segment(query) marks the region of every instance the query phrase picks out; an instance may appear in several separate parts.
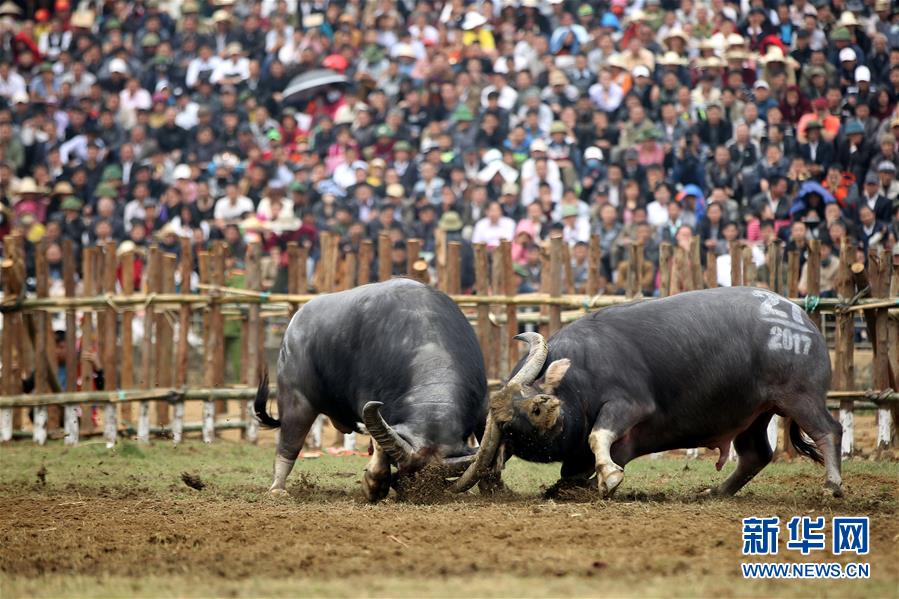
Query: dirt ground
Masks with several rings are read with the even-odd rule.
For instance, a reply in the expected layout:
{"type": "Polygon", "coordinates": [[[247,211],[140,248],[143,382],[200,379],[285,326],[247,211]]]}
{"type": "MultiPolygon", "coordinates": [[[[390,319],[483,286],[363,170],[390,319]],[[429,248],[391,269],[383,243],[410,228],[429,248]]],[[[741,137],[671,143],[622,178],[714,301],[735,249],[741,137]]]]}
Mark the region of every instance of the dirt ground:
{"type": "MultiPolygon", "coordinates": [[[[233,443],[137,446],[126,442],[110,453],[98,443],[67,449],[57,445],[40,448],[22,445],[0,448],[0,596],[48,596],[532,596],[741,596],[750,595],[896,597],[899,586],[899,463],[856,460],[845,464],[847,497],[839,501],[819,493],[824,471],[806,461],[771,465],[737,497],[727,500],[699,500],[696,493],[727,474],[715,472],[712,458],[688,461],[682,458],[642,459],[630,465],[618,497],[606,502],[585,494],[568,501],[546,501],[539,492],[556,479],[557,467],[511,461],[505,477],[513,493],[492,501],[475,494],[424,505],[402,503],[392,497],[375,507],[363,502],[359,485],[365,459],[327,457],[299,462],[291,480],[289,497],[277,499],[266,495],[273,450],[233,443]],[[870,581],[744,581],[740,575],[741,517],[772,515],[784,521],[799,515],[867,515],[871,517],[870,581]],[[206,485],[201,491],[187,487],[180,473],[191,472],[206,485]]],[[[828,552],[807,557],[783,551],[775,561],[854,561],[828,552]]]]}

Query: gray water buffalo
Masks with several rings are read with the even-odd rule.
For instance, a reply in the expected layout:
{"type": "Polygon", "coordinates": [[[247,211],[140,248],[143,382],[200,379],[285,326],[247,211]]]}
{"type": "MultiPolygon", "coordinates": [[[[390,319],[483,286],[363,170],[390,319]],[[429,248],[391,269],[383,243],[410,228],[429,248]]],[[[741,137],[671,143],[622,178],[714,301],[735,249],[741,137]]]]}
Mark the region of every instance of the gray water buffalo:
{"type": "Polygon", "coordinates": [[[685,293],[659,300],[636,302],[609,308],[584,316],[545,341],[538,333],[524,333],[517,338],[530,343],[530,354],[519,363],[511,380],[491,398],[487,428],[476,462],[456,481],[455,490],[464,491],[485,475],[497,472],[510,454],[535,462],[561,462],[561,479],[556,487],[597,485],[604,496],[610,496],[623,480],[625,465],[638,456],[673,449],[699,447],[719,449],[718,470],[722,469],[732,442],[739,459],[735,471],[710,493],[717,495],[734,495],[772,460],[766,429],[773,414],[791,418],[790,437],[798,452],[826,465],[826,490],[836,496],[842,495],[840,446],[842,430],[826,409],[826,395],[832,375],[825,339],[800,308],[779,295],[761,289],[723,288],[685,293]]]}
{"type": "Polygon", "coordinates": [[[324,413],[341,432],[362,431],[362,424],[375,441],[374,452],[364,474],[363,489],[368,499],[375,502],[388,494],[392,480],[391,465],[396,465],[398,477],[416,472],[428,464],[445,477],[459,476],[473,460],[475,451],[466,443],[472,434],[482,435],[487,411],[487,392],[483,358],[473,329],[455,303],[447,295],[412,280],[396,279],[315,298],[294,315],[284,335],[278,362],[278,420],[266,413],[268,381],[261,381],[253,407],[261,425],[280,429],[271,493],[286,494],[285,483],[315,417],[324,413]]]}

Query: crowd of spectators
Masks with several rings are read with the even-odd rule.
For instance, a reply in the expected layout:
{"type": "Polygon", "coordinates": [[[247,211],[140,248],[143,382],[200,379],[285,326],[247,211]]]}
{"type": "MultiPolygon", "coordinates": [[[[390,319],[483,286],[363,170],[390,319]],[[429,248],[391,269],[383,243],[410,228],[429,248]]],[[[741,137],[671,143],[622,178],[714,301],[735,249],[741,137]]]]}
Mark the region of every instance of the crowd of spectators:
{"type": "MultiPolygon", "coordinates": [[[[468,3],[463,0],[244,1],[6,0],[0,7],[0,235],[19,229],[27,240],[31,265],[36,242],[46,238],[52,276],[59,276],[63,239],[72,239],[77,250],[110,239],[139,254],[152,242],[178,255],[184,237],[195,250],[223,238],[238,268],[250,239],[263,242],[269,285],[284,288],[287,242],[298,241],[317,259],[320,232],[339,234],[341,252],[357,251],[362,241],[389,232],[396,272],[405,271],[404,240],[419,237],[425,258],[433,257],[437,229],[465,243],[510,241],[522,291],[539,281],[541,244],[558,232],[570,246],[576,284],[586,279],[587,241],[600,237],[604,292],[621,290],[628,246],[641,242],[651,271],[640,275],[647,294],[657,289],[659,243],[688,244],[698,235],[707,259],[728,260],[728,241],[748,240],[761,267],[771,240],[807,255],[808,239],[820,239],[826,294],[842,239],[849,238],[855,251],[895,250],[899,224],[899,12],[889,0],[708,0],[508,0],[468,3]],[[293,77],[327,68],[347,78],[305,94],[285,94],[293,77]]],[[[721,284],[729,284],[729,268],[718,268],[721,284]]]]}

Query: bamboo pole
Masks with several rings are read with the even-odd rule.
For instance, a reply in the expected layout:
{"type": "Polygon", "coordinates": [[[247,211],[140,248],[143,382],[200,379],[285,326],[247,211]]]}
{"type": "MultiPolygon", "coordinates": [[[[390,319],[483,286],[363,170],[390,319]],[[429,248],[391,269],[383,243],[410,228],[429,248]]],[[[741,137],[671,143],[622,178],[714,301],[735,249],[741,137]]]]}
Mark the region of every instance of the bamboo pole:
{"type": "MultiPolygon", "coordinates": [[[[562,252],[563,242],[562,236],[556,235],[550,238],[549,275],[548,291],[551,297],[560,297],[562,292],[562,262],[563,254],[562,252]]],[[[561,307],[552,305],[549,309],[550,322],[549,323],[549,336],[553,335],[561,329],[561,307]]]]}
{"type": "MultiPolygon", "coordinates": [[[[211,310],[205,310],[203,318],[204,351],[203,355],[204,367],[204,386],[209,387],[214,387],[215,383],[213,346],[216,341],[213,334],[212,317],[211,310]]],[[[215,406],[213,398],[205,398],[202,409],[202,438],[205,443],[212,443],[215,435],[215,406]]],[[[197,256],[200,283],[209,283],[212,279],[212,258],[208,251],[200,251],[197,256]]]]}
{"type": "MultiPolygon", "coordinates": [[[[119,361],[119,354],[117,346],[117,314],[115,308],[108,306],[103,316],[104,322],[104,337],[102,364],[104,371],[104,385],[110,388],[118,388],[117,368],[119,361]]],[[[113,296],[116,292],[116,242],[110,241],[104,245],[103,263],[103,291],[113,296]]],[[[116,406],[106,406],[104,410],[103,426],[106,445],[110,448],[115,445],[118,426],[118,418],[116,406]]]]}
{"type": "MultiPolygon", "coordinates": [[[[834,374],[835,383],[834,387],[838,390],[851,390],[854,385],[854,330],[853,317],[851,313],[838,313],[836,317],[835,363],[834,374]]],[[[837,291],[840,297],[847,299],[853,295],[853,283],[850,268],[850,263],[852,259],[853,249],[848,239],[843,239],[840,256],[839,271],[837,283],[837,291]]],[[[849,457],[854,453],[855,445],[854,432],[854,417],[853,406],[851,402],[843,401],[840,406],[839,417],[843,430],[841,452],[844,457],[849,457]]]]}
{"type": "Polygon", "coordinates": [[[619,284],[625,289],[625,296],[630,299],[634,298],[637,294],[636,290],[637,286],[636,259],[636,253],[633,244],[627,245],[626,259],[627,267],[625,280],[622,286],[620,281],[619,284]]]}
{"type": "Polygon", "coordinates": [[[595,234],[591,236],[588,247],[588,269],[586,287],[586,294],[589,296],[595,296],[599,290],[599,279],[601,264],[601,250],[599,236],[595,234]]]}
{"type": "MultiPolygon", "coordinates": [[[[77,371],[78,367],[77,346],[77,317],[74,309],[68,309],[66,313],[66,345],[65,366],[66,374],[65,389],[67,393],[77,392],[77,371]]],[[[64,239],[63,244],[63,278],[66,297],[74,297],[76,292],[74,242],[70,239],[64,239]]],[[[69,445],[76,445],[79,440],[79,420],[76,406],[66,406],[64,410],[64,444],[69,445]]]]}
{"type": "MultiPolygon", "coordinates": [[[[44,358],[47,354],[47,313],[39,312],[36,316],[35,350],[34,354],[35,388],[35,393],[41,394],[49,392],[48,375],[48,362],[44,358]]],[[[37,244],[35,255],[36,293],[38,297],[47,297],[49,290],[49,274],[46,256],[47,242],[45,238],[37,244]]],[[[39,406],[34,409],[33,428],[33,440],[40,445],[45,444],[48,434],[48,411],[46,406],[39,406]]]]}
{"type": "Polygon", "coordinates": [[[363,240],[360,246],[358,272],[357,281],[357,285],[361,285],[368,284],[371,279],[371,265],[373,258],[373,242],[369,240],[363,240]]]}
{"type": "MultiPolygon", "coordinates": [[[[172,321],[167,313],[160,312],[156,316],[157,338],[156,349],[157,387],[172,387],[175,383],[175,372],[173,368],[173,359],[175,355],[172,350],[174,343],[174,330],[172,321]]],[[[162,257],[162,268],[157,270],[159,274],[158,287],[163,293],[175,293],[175,271],[177,267],[177,256],[166,252],[162,257]]],[[[171,425],[171,416],[168,404],[157,402],[157,425],[164,428],[171,425]]]]}
{"type": "Polygon", "coordinates": [[[342,287],[345,290],[354,288],[357,284],[357,256],[355,252],[351,251],[346,253],[344,260],[345,270],[345,274],[342,287]]]}
{"type": "MultiPolygon", "coordinates": [[[[505,365],[508,361],[508,345],[502,341],[506,338],[505,331],[505,325],[500,323],[500,318],[505,315],[500,305],[492,305],[489,319],[493,328],[498,330],[492,330],[488,338],[489,344],[488,350],[491,355],[492,373],[493,378],[500,378],[504,376],[505,365]]],[[[505,288],[505,275],[504,254],[498,245],[490,255],[491,263],[491,292],[496,293],[505,288]]]]}
{"type": "MultiPolygon", "coordinates": [[[[243,400],[255,398],[258,387],[240,386],[223,388],[161,388],[146,390],[137,389],[114,391],[101,391],[79,392],[72,394],[47,393],[41,394],[19,394],[0,397],[0,408],[47,406],[53,405],[60,406],[85,403],[104,404],[121,404],[138,401],[176,401],[243,400]]],[[[899,392],[892,391],[872,401],[872,395],[865,391],[828,391],[827,398],[832,401],[850,401],[867,408],[885,405],[899,405],[899,392]]],[[[487,382],[489,390],[497,390],[502,386],[503,380],[490,378],[487,382]]],[[[273,383],[269,385],[269,393],[275,395],[278,391],[277,386],[273,383]]],[[[224,423],[216,423],[217,428],[224,423]]]]}
{"type": "Polygon", "coordinates": [[[660,297],[666,297],[672,295],[672,250],[672,244],[663,241],[660,245],[660,257],[659,261],[660,267],[660,297]]]}
{"type": "Polygon", "coordinates": [[[687,252],[683,247],[676,245],[673,249],[674,253],[671,290],[672,294],[676,294],[690,290],[690,286],[692,282],[692,276],[689,267],[687,252]]]}
{"type": "MultiPolygon", "coordinates": [[[[5,369],[11,377],[9,393],[21,391],[21,371],[28,363],[26,353],[30,341],[24,330],[24,325],[21,311],[17,311],[4,314],[4,337],[9,337],[9,343],[13,346],[9,349],[14,358],[11,362],[3,362],[8,365],[5,369]]],[[[17,232],[5,237],[3,241],[6,269],[6,273],[3,278],[5,294],[13,301],[17,301],[21,294],[24,298],[23,288],[25,283],[25,265],[22,236],[17,232]]],[[[22,409],[12,409],[9,436],[11,440],[13,431],[20,429],[22,425],[22,409]]],[[[5,428],[9,415],[0,414],[0,420],[5,428]]],[[[6,441],[6,434],[5,429],[0,434],[6,441]]]]}
{"type": "Polygon", "coordinates": [[[337,251],[336,243],[338,240],[337,236],[326,231],[321,233],[320,239],[321,253],[321,257],[318,270],[321,272],[321,280],[319,292],[331,293],[335,290],[337,271],[337,251]]]}
{"type": "MultiPolygon", "coordinates": [[[[247,384],[251,387],[258,385],[260,379],[262,359],[260,348],[262,341],[262,333],[259,306],[251,306],[247,323],[247,332],[246,336],[247,344],[247,384]]],[[[247,288],[251,290],[261,290],[261,274],[260,270],[261,250],[259,243],[253,242],[248,246],[246,267],[247,277],[247,288]]],[[[247,425],[244,431],[244,438],[251,443],[255,444],[258,440],[258,425],[252,403],[245,400],[242,404],[247,425]]]]}
{"type": "MultiPolygon", "coordinates": [[[[484,304],[477,307],[477,321],[478,339],[484,359],[485,369],[489,378],[492,373],[492,357],[490,353],[490,305],[484,304]]],[[[475,265],[475,290],[478,295],[485,296],[489,295],[489,283],[488,258],[486,245],[478,242],[474,245],[475,265]]]]}
{"type": "Polygon", "coordinates": [[[644,254],[644,243],[637,243],[633,245],[634,249],[635,289],[635,297],[643,297],[643,274],[645,257],[644,254]]]}
{"type": "MultiPolygon", "coordinates": [[[[809,249],[806,267],[806,296],[816,296],[820,296],[820,277],[821,273],[820,244],[819,240],[814,239],[809,241],[809,249]]],[[[809,317],[816,326],[821,330],[822,324],[821,313],[817,310],[808,314],[809,317]]]]}
{"type": "Polygon", "coordinates": [[[388,232],[381,232],[378,239],[378,281],[385,281],[391,278],[392,274],[392,246],[388,232]]]}
{"type": "Polygon", "coordinates": [[[461,292],[461,242],[457,241],[452,241],[448,243],[447,250],[446,281],[446,293],[452,295],[459,295],[461,292]]]}
{"type": "Polygon", "coordinates": [[[742,249],[742,256],[743,260],[742,271],[743,286],[754,286],[756,282],[757,276],[756,268],[753,261],[752,254],[752,247],[748,244],[743,244],[742,249]]]}

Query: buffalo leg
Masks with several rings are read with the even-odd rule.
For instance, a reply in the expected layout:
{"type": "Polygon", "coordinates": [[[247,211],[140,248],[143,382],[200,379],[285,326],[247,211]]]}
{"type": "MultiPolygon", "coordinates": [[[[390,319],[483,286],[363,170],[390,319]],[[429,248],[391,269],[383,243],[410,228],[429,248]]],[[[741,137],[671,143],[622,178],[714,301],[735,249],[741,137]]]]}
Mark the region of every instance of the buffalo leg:
{"type": "MultiPolygon", "coordinates": [[[[302,447],[306,436],[317,415],[316,410],[304,396],[296,390],[287,394],[286,401],[281,402],[279,397],[279,417],[281,421],[278,444],[274,468],[274,480],[269,492],[276,495],[286,495],[286,480],[292,469],[302,447]]],[[[279,384],[279,389],[286,388],[279,384]]]]}
{"type": "Polygon", "coordinates": [[[506,462],[511,456],[511,452],[507,452],[504,444],[500,444],[494,462],[490,467],[482,478],[478,482],[479,492],[483,495],[495,495],[507,491],[506,487],[502,480],[502,472],[506,462]]]}
{"type": "Polygon", "coordinates": [[[757,417],[749,427],[734,438],[734,445],[738,458],[738,463],[734,472],[720,485],[712,491],[713,495],[729,496],[736,493],[770,462],[773,456],[773,451],[768,441],[767,432],[768,424],[774,412],[767,412],[757,417]]]}
{"type": "Polygon", "coordinates": [[[560,474],[560,479],[545,491],[543,497],[546,499],[552,499],[562,496],[566,490],[596,487],[598,482],[598,477],[594,476],[596,473],[592,460],[586,460],[567,461],[563,462],[560,474]]]}
{"type": "Polygon", "coordinates": [[[824,402],[818,398],[811,398],[807,401],[793,404],[792,409],[787,408],[790,416],[798,425],[813,441],[823,456],[826,474],[825,490],[831,493],[836,497],[842,496],[841,459],[842,426],[833,419],[827,410],[824,402]]]}
{"type": "MultiPolygon", "coordinates": [[[[648,409],[638,403],[626,401],[607,402],[603,407],[589,437],[589,445],[595,458],[595,466],[599,484],[599,489],[603,497],[610,497],[618,487],[624,477],[623,468],[613,460],[611,454],[613,444],[624,436],[633,427],[649,415],[648,409]]],[[[627,451],[623,448],[618,453],[624,457],[624,464],[628,461],[627,451]]]]}
{"type": "Polygon", "coordinates": [[[389,492],[391,476],[390,463],[389,458],[377,442],[372,441],[373,445],[373,453],[366,467],[363,477],[363,492],[369,502],[373,503],[385,498],[389,492]]]}

